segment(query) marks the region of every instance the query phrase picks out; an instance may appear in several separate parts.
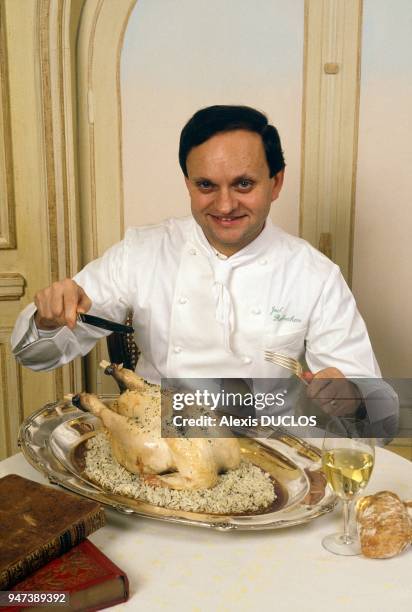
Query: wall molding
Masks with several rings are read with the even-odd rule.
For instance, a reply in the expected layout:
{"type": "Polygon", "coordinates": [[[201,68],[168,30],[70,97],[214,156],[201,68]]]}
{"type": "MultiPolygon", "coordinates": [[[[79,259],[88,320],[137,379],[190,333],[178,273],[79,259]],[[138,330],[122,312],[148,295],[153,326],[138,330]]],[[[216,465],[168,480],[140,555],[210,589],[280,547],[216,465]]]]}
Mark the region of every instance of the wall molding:
{"type": "Polygon", "coordinates": [[[8,62],[7,41],[5,21],[5,7],[4,3],[0,3],[0,249],[16,249],[15,202],[11,127],[10,116],[9,80],[8,71],[8,62]]]}
{"type": "Polygon", "coordinates": [[[302,161],[300,227],[301,236],[322,250],[339,264],[346,279],[351,280],[357,145],[360,83],[360,64],[362,0],[306,0],[305,12],[304,96],[302,114],[302,161]]]}
{"type": "MultiPolygon", "coordinates": [[[[121,100],[120,85],[120,59],[126,27],[137,0],[88,0],[84,6],[80,25],[77,48],[77,87],[78,91],[80,216],[81,222],[82,260],[83,265],[98,257],[111,246],[122,238],[124,231],[121,100]]],[[[88,390],[103,393],[109,383],[98,367],[98,363],[107,356],[105,341],[100,341],[86,358],[86,377],[88,390]]]]}
{"type": "MultiPolygon", "coordinates": [[[[79,213],[77,175],[77,154],[76,80],[74,77],[76,36],[80,21],[84,0],[38,0],[37,11],[37,34],[39,57],[41,97],[42,129],[42,136],[45,170],[45,188],[49,234],[48,244],[49,248],[50,282],[73,276],[80,269],[79,213]]],[[[56,397],[61,398],[67,391],[79,388],[82,380],[80,362],[77,360],[54,372],[56,397]]]]}
{"type": "Polygon", "coordinates": [[[121,238],[124,230],[122,152],[122,135],[120,81],[120,56],[128,20],[137,0],[117,0],[116,4],[109,0],[88,0],[84,7],[79,31],[77,61],[79,120],[79,135],[81,214],[82,241],[84,246],[83,265],[101,255],[104,251],[121,238]],[[109,213],[111,223],[105,222],[109,213]]]}
{"type": "Polygon", "coordinates": [[[17,273],[0,273],[0,301],[13,300],[13,301],[18,300],[24,295],[25,284],[25,279],[21,274],[17,273]]]}
{"type": "Polygon", "coordinates": [[[12,454],[19,452],[17,441],[19,428],[23,420],[23,413],[21,393],[15,393],[15,389],[21,389],[20,384],[20,367],[15,360],[10,349],[10,335],[13,328],[5,327],[0,327],[0,437],[0,460],[1,460],[12,454]]]}

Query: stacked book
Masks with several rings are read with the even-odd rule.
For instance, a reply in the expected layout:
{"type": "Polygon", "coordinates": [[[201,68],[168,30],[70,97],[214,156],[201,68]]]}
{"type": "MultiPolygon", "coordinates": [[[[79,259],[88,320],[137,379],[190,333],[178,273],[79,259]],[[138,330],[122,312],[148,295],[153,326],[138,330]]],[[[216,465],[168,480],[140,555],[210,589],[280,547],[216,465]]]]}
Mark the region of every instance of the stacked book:
{"type": "MultiPolygon", "coordinates": [[[[99,503],[42,485],[16,475],[10,475],[0,479],[0,608],[8,610],[7,603],[14,603],[10,610],[24,608],[30,610],[34,592],[49,593],[65,593],[65,605],[58,605],[63,609],[88,611],[101,609],[128,600],[128,581],[126,575],[90,542],[86,540],[87,536],[105,524],[105,514],[99,503]],[[11,591],[7,595],[1,591],[11,591]]],[[[34,610],[38,611],[42,609],[37,601],[34,610]]],[[[46,599],[44,609],[50,601],[46,599]]]]}

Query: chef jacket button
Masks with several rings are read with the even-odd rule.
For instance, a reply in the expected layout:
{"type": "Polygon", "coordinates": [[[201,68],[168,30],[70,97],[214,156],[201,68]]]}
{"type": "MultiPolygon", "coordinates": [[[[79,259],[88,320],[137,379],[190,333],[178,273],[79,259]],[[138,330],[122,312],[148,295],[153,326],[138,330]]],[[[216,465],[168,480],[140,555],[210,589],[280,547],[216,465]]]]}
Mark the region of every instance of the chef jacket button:
{"type": "Polygon", "coordinates": [[[197,250],[195,248],[191,248],[189,252],[192,255],[197,255],[197,250]]]}
{"type": "Polygon", "coordinates": [[[252,363],[252,359],[248,356],[242,356],[242,362],[246,365],[247,365],[252,363]]]}
{"type": "Polygon", "coordinates": [[[264,259],[260,260],[260,265],[267,265],[268,261],[267,259],[264,259]]]}
{"type": "Polygon", "coordinates": [[[253,313],[251,314],[258,315],[262,313],[260,312],[262,312],[260,308],[253,308],[251,312],[253,313]]]}
{"type": "Polygon", "coordinates": [[[183,297],[180,297],[178,301],[180,305],[181,304],[186,304],[188,300],[187,298],[182,296],[183,297]]]}
{"type": "Polygon", "coordinates": [[[174,348],[174,352],[176,353],[180,353],[182,351],[182,347],[178,346],[175,346],[174,348]]]}

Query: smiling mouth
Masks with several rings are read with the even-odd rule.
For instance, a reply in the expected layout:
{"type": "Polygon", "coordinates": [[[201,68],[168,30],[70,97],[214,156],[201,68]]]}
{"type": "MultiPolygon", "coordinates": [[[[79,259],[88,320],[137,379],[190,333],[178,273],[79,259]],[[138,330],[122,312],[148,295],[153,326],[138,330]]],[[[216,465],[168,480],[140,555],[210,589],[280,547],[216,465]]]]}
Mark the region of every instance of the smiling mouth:
{"type": "Polygon", "coordinates": [[[241,215],[234,217],[227,216],[229,217],[218,216],[212,214],[210,215],[213,220],[213,221],[222,226],[232,226],[239,223],[240,221],[246,217],[246,215],[241,215]]]}

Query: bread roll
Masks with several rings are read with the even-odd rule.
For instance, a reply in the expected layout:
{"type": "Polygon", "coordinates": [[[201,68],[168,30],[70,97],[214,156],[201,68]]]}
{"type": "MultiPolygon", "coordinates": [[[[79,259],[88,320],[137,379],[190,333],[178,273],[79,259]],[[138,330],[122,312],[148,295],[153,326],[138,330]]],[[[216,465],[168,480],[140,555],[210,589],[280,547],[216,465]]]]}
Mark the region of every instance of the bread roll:
{"type": "Polygon", "coordinates": [[[367,557],[374,558],[388,558],[396,555],[403,551],[412,541],[412,522],[406,506],[395,493],[383,491],[374,495],[363,497],[357,502],[357,519],[362,553],[367,557]]]}

